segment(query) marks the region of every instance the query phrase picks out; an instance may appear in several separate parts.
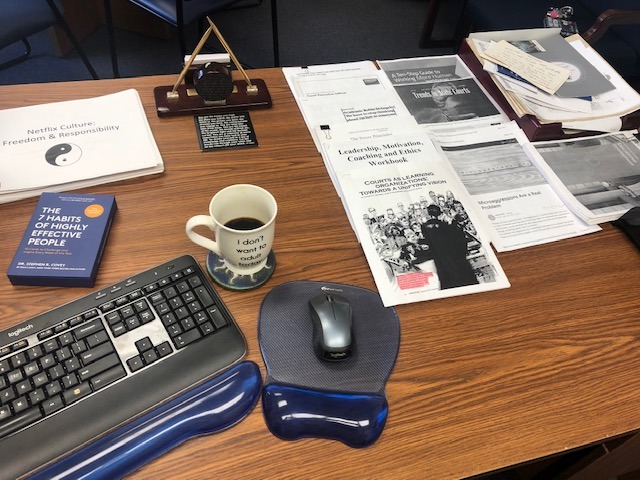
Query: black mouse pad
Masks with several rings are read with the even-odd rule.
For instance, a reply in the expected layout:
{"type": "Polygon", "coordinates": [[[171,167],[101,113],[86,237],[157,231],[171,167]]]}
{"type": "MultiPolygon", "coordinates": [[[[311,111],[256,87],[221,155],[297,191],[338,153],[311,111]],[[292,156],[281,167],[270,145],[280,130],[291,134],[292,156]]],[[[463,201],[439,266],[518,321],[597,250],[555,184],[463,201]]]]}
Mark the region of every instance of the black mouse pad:
{"type": "Polygon", "coordinates": [[[258,326],[258,337],[267,372],[266,386],[263,391],[263,409],[268,426],[275,435],[288,440],[304,437],[319,437],[336,439],[355,447],[368,445],[377,439],[386,420],[387,405],[384,390],[398,355],[400,335],[399,321],[395,309],[384,306],[377,293],[363,288],[335,283],[307,281],[293,281],[273,288],[266,296],[261,307],[258,326]],[[313,346],[313,327],[308,300],[319,294],[339,294],[352,305],[353,353],[348,359],[331,362],[317,358],[313,346]]]}

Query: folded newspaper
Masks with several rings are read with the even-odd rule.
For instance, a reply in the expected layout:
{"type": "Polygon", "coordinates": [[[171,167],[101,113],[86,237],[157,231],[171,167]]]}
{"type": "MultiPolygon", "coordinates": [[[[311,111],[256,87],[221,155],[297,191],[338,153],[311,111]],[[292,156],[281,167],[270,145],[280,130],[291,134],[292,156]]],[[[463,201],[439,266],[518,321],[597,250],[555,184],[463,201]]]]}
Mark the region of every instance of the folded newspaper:
{"type": "Polygon", "coordinates": [[[93,98],[53,103],[9,109],[0,111],[0,204],[38,195],[45,191],[61,192],[160,172],[164,170],[163,161],[150,128],[137,91],[130,89],[121,92],[93,98]]]}

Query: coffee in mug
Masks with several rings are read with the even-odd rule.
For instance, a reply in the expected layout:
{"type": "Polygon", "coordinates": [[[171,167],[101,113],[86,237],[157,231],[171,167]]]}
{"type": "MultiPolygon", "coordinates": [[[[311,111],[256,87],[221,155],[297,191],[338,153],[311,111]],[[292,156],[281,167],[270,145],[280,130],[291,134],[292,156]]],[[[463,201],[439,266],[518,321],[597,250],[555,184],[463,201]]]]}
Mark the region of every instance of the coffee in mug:
{"type": "Polygon", "coordinates": [[[237,275],[251,275],[262,270],[272,249],[277,211],[277,204],[274,197],[266,190],[258,186],[249,184],[239,184],[226,187],[214,195],[209,204],[209,215],[195,215],[186,222],[186,233],[193,242],[211,251],[224,262],[224,266],[237,275]],[[214,240],[193,231],[197,226],[207,226],[213,233],[214,240]]]}

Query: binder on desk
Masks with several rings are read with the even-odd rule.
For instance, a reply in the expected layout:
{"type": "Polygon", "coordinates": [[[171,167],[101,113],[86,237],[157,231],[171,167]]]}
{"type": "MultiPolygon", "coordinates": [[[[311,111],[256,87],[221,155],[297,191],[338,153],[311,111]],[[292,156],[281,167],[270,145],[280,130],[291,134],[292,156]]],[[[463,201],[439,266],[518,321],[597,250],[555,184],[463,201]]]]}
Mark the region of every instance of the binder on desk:
{"type": "MultiPolygon", "coordinates": [[[[484,69],[480,60],[469,44],[470,39],[465,39],[462,43],[458,54],[465,63],[474,74],[478,80],[490,94],[511,120],[516,121],[530,141],[552,140],[593,135],[594,131],[566,131],[561,122],[547,123],[541,122],[536,116],[527,114],[522,116],[518,115],[493,79],[491,74],[484,69]]],[[[635,129],[640,127],[640,110],[635,111],[621,117],[621,130],[635,129]]]]}

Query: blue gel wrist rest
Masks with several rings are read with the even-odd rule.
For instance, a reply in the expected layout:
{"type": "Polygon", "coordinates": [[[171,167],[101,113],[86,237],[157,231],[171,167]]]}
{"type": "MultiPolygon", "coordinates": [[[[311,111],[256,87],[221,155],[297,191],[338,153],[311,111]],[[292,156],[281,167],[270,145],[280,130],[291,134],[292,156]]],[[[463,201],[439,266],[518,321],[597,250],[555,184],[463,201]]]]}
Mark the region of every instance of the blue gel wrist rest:
{"type": "Polygon", "coordinates": [[[326,392],[272,383],[263,387],[262,404],[267,426],[274,435],[285,440],[294,440],[307,437],[322,438],[340,441],[349,446],[357,448],[369,446],[377,440],[385,425],[388,413],[388,404],[385,396],[376,394],[326,392]]]}
{"type": "Polygon", "coordinates": [[[259,369],[253,361],[243,361],[200,385],[97,440],[30,477],[32,480],[57,479],[101,479],[108,480],[119,479],[190,438],[199,435],[217,432],[232,426],[244,418],[254,407],[260,394],[262,379],[259,369]]]}

